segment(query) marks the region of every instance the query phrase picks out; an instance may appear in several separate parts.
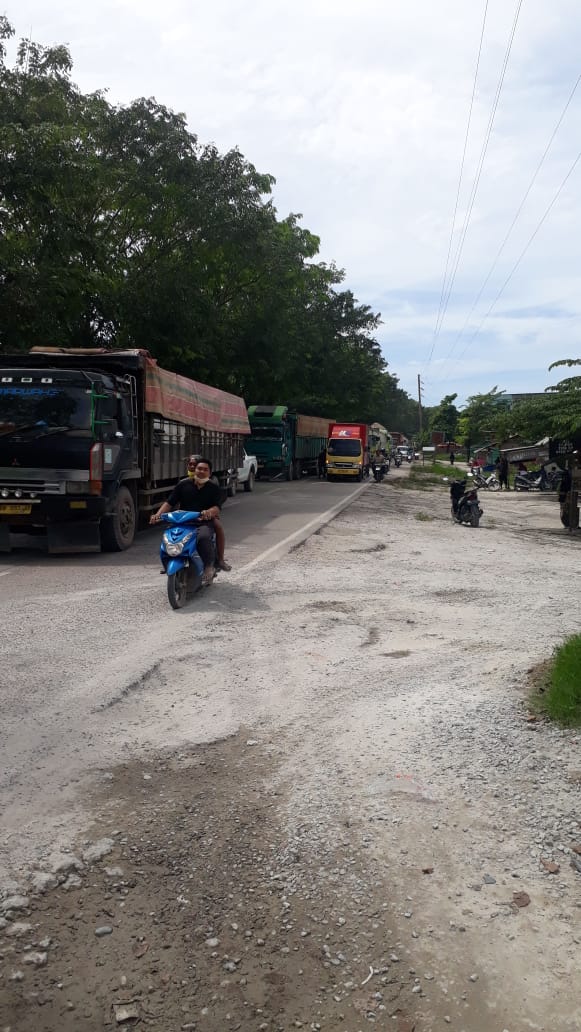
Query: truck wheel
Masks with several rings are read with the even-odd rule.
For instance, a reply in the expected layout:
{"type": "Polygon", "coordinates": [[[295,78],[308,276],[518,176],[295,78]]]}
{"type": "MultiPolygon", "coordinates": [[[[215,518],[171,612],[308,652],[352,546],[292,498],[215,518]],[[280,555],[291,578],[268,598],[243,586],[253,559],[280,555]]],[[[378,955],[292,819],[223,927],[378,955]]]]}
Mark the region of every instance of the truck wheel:
{"type": "Polygon", "coordinates": [[[237,492],[237,480],[233,477],[228,483],[227,489],[227,493],[228,497],[235,497],[237,492]]]}
{"type": "Polygon", "coordinates": [[[293,463],[291,462],[288,466],[286,472],[286,477],[287,481],[292,481],[294,478],[294,472],[293,463]]]}
{"type": "Polygon", "coordinates": [[[121,486],[116,497],[114,511],[111,515],[104,518],[101,522],[101,546],[103,551],[109,551],[113,552],[126,550],[131,546],[134,540],[136,529],[136,514],[133,496],[126,486],[121,486]]]}
{"type": "Polygon", "coordinates": [[[254,485],[255,475],[252,469],[249,472],[248,479],[244,483],[244,491],[248,493],[253,491],[254,485]]]}
{"type": "Polygon", "coordinates": [[[297,461],[294,466],[294,477],[296,480],[301,479],[302,473],[302,465],[300,461],[297,461]]]}

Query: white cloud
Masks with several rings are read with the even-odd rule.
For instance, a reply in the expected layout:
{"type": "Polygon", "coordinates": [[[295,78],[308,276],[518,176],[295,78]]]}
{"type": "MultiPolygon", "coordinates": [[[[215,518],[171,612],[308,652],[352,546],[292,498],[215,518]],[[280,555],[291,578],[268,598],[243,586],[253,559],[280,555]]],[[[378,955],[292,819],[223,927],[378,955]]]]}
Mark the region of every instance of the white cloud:
{"type": "MultiPolygon", "coordinates": [[[[258,168],[277,176],[275,199],[280,212],[302,211],[306,226],[322,237],[322,255],[347,269],[347,281],[360,299],[385,313],[381,339],[392,369],[411,393],[433,340],[482,17],[485,0],[407,0],[296,0],[292,3],[222,0],[204,6],[187,0],[94,0],[87,6],[72,0],[19,0],[16,31],[44,42],[68,42],[73,52],[76,79],[85,90],[109,86],[109,98],[120,103],[145,94],[186,113],[193,132],[225,149],[237,145],[258,168]]],[[[579,149],[580,88],[498,267],[470,324],[445,368],[445,388],[465,394],[510,380],[512,388],[542,389],[550,378],[545,369],[554,358],[579,352],[580,165],[494,311],[461,359],[462,351],[534,229],[579,149]],[[516,312],[548,304],[571,314],[567,317],[517,317],[516,312]]],[[[428,402],[438,401],[444,358],[459,333],[577,76],[581,12],[577,0],[525,0],[457,279],[433,362],[425,372],[428,402]]],[[[457,225],[461,227],[517,0],[491,0],[457,225]]]]}

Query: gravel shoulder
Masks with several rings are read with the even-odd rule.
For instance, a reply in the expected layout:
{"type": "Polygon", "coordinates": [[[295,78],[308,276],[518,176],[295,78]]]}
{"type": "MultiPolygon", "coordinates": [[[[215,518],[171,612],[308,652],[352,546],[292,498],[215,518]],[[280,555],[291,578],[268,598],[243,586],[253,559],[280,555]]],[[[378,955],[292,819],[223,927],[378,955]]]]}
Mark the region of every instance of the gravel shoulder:
{"type": "MultiPolygon", "coordinates": [[[[6,847],[0,926],[0,1029],[47,1032],[142,1026],[165,1032],[181,1029],[334,1029],[350,1032],[375,1027],[422,1032],[450,1026],[464,1032],[573,1032],[581,1027],[581,874],[579,868],[581,769],[580,734],[527,719],[526,672],[568,634],[577,631],[581,587],[571,576],[580,544],[559,529],[555,498],[482,495],[485,515],[478,531],[451,524],[446,491],[400,490],[392,473],[388,484],[370,485],[351,508],[283,559],[219,586],[205,606],[165,616],[155,634],[148,623],[153,585],[123,655],[112,631],[113,661],[98,671],[76,667],[76,698],[84,701],[99,678],[99,703],[76,731],[91,760],[88,771],[71,765],[70,784],[55,799],[51,817],[36,815],[6,847]]],[[[99,596],[88,593],[84,621],[98,608],[99,596]]],[[[49,779],[54,757],[38,757],[49,779]]]]}

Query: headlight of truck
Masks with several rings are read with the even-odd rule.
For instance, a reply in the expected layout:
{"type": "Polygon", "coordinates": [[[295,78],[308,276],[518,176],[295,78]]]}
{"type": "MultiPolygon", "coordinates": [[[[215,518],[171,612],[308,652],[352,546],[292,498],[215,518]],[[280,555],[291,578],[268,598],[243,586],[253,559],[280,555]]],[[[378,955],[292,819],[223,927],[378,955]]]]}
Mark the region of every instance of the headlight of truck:
{"type": "Polygon", "coordinates": [[[80,481],[67,481],[66,484],[66,490],[67,494],[87,494],[89,490],[88,482],[80,481]]]}

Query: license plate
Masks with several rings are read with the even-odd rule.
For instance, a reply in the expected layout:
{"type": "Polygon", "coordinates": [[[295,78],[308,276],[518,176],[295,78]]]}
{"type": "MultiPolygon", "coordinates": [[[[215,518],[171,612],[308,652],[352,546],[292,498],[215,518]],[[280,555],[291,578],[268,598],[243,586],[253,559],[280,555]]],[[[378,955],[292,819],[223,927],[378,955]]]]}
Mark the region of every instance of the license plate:
{"type": "Polygon", "coordinates": [[[12,504],[10,505],[0,505],[0,515],[29,515],[32,510],[32,505],[16,504],[12,504]]]}

